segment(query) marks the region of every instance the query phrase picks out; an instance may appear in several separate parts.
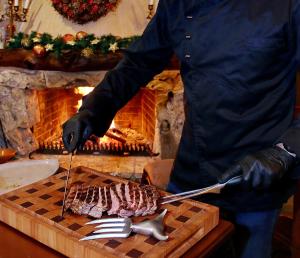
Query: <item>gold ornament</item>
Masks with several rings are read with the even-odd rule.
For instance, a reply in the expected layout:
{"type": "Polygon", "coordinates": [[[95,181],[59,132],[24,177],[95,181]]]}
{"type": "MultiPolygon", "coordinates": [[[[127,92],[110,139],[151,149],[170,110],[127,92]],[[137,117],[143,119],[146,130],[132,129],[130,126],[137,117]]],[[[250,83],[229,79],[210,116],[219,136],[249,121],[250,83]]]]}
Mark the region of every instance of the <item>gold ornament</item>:
{"type": "Polygon", "coordinates": [[[32,39],[34,43],[39,43],[41,40],[41,38],[39,37],[35,37],[32,39]]]}
{"type": "Polygon", "coordinates": [[[79,40],[83,39],[84,38],[88,35],[87,33],[83,31],[80,31],[76,33],[76,39],[79,40]]]}
{"type": "Polygon", "coordinates": [[[93,45],[95,45],[99,43],[101,41],[97,38],[91,41],[92,46],[93,45]]]}
{"type": "Polygon", "coordinates": [[[48,51],[52,51],[54,46],[53,44],[47,44],[45,45],[45,49],[48,53],[48,51]]]}
{"type": "Polygon", "coordinates": [[[42,37],[42,33],[36,33],[35,37],[40,38],[42,37]]]}
{"type": "Polygon", "coordinates": [[[81,52],[81,55],[87,58],[91,57],[94,53],[93,49],[89,47],[86,47],[88,48],[84,48],[81,52]]]}
{"type": "Polygon", "coordinates": [[[30,39],[28,37],[24,37],[21,41],[21,45],[26,48],[30,46],[30,39]]]}
{"type": "Polygon", "coordinates": [[[65,34],[62,38],[65,44],[66,43],[67,43],[71,41],[71,42],[74,41],[75,41],[75,39],[74,35],[70,34],[65,34]]]}
{"type": "Polygon", "coordinates": [[[66,44],[69,45],[74,46],[75,45],[75,41],[67,41],[66,44]]]}
{"type": "Polygon", "coordinates": [[[111,52],[115,53],[115,51],[119,49],[118,44],[117,42],[113,43],[114,44],[111,43],[109,47],[109,51],[113,51],[111,52]]]}
{"type": "Polygon", "coordinates": [[[46,52],[45,47],[39,44],[37,46],[36,44],[33,48],[33,51],[36,56],[41,57],[45,56],[46,52]]]}

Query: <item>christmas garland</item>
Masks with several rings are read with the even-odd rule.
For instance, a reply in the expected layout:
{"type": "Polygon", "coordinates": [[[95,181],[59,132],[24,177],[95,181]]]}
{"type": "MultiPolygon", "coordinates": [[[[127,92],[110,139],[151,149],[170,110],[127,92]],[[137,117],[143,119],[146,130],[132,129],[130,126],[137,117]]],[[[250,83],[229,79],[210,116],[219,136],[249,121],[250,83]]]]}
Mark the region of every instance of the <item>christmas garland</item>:
{"type": "Polygon", "coordinates": [[[110,11],[114,10],[118,4],[119,0],[51,0],[54,8],[62,15],[66,18],[77,23],[82,24],[92,21],[95,21],[101,17],[106,15],[110,11]]]}
{"type": "Polygon", "coordinates": [[[86,32],[80,31],[75,36],[71,34],[66,34],[63,36],[58,36],[54,39],[49,33],[43,33],[31,32],[30,34],[18,33],[17,35],[10,39],[6,47],[6,48],[11,49],[22,48],[26,49],[31,50],[39,57],[45,57],[49,53],[54,53],[58,58],[67,53],[71,51],[79,51],[83,57],[88,58],[98,54],[107,54],[110,52],[114,52],[118,50],[126,49],[132,42],[141,36],[135,36],[123,38],[111,35],[105,35],[97,38],[94,34],[87,34],[86,32]]]}

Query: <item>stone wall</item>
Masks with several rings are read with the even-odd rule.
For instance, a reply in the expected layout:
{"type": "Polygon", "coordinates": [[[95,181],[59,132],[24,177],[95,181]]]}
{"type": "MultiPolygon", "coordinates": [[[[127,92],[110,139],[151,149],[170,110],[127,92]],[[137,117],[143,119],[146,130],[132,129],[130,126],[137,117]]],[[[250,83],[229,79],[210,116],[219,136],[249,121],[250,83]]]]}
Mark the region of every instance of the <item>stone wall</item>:
{"type": "Polygon", "coordinates": [[[39,106],[36,90],[42,90],[48,88],[65,88],[85,86],[95,86],[104,77],[104,72],[62,73],[64,72],[42,71],[35,71],[11,68],[0,68],[0,117],[4,133],[10,146],[19,152],[20,155],[25,155],[37,149],[37,142],[31,130],[35,124],[41,121],[39,106]]]}
{"type": "Polygon", "coordinates": [[[181,136],[184,119],[183,94],[183,84],[180,75],[178,71],[165,71],[154,78],[147,86],[148,88],[155,89],[157,93],[156,122],[154,144],[153,148],[155,152],[159,152],[161,159],[175,158],[177,152],[178,146],[181,136]]]}

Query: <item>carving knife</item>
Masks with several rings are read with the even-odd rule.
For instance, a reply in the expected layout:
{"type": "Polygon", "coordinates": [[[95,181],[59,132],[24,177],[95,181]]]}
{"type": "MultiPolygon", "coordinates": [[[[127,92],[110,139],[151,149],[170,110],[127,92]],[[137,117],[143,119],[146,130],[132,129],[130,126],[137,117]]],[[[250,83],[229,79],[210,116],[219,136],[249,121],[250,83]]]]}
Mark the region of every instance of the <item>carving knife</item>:
{"type": "Polygon", "coordinates": [[[76,149],[75,148],[74,152],[70,152],[69,157],[69,165],[67,173],[67,177],[65,181],[64,193],[63,202],[62,208],[61,217],[63,217],[65,209],[65,202],[67,193],[69,177],[70,177],[70,171],[72,167],[72,161],[73,155],[77,154],[76,153],[76,149]]]}

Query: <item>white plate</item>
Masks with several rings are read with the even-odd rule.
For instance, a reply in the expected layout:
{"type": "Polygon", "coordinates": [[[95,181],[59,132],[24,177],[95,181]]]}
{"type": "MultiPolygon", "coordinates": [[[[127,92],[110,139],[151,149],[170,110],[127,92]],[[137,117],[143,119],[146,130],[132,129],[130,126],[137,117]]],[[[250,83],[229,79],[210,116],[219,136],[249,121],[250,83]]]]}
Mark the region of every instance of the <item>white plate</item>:
{"type": "Polygon", "coordinates": [[[46,178],[53,174],[58,170],[59,164],[57,159],[48,159],[44,160],[33,160],[19,161],[2,164],[0,166],[0,194],[3,194],[21,187],[38,181],[46,178]]]}

